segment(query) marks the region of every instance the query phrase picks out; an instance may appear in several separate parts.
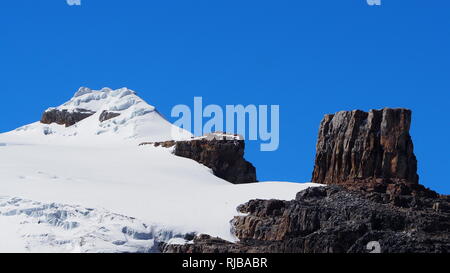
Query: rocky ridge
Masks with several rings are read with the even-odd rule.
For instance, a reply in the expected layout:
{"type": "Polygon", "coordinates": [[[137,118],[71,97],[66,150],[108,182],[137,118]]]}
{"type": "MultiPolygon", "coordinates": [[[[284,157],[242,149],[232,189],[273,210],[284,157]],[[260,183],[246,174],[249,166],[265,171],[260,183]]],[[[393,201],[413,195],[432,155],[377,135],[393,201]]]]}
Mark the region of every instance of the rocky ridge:
{"type": "Polygon", "coordinates": [[[210,168],[215,175],[234,184],[252,183],[257,182],[256,169],[253,165],[244,158],[245,144],[241,137],[233,134],[231,138],[222,133],[214,133],[206,136],[185,141],[173,141],[157,142],[143,143],[140,145],[152,145],[156,147],[160,146],[167,148],[174,147],[173,151],[174,155],[191,159],[196,161],[210,168]]]}
{"type": "Polygon", "coordinates": [[[434,199],[416,198],[417,208],[408,209],[400,208],[383,202],[383,194],[377,193],[365,194],[346,190],[340,186],[333,186],[310,188],[297,194],[296,199],[291,201],[269,200],[252,200],[238,208],[239,212],[249,215],[235,217],[232,222],[234,233],[240,241],[236,243],[232,243],[205,235],[196,236],[192,244],[182,245],[163,245],[162,251],[168,253],[366,253],[370,251],[367,247],[370,242],[378,242],[383,253],[448,253],[450,249],[450,213],[449,198],[434,199]],[[422,202],[427,203],[425,207],[419,206],[422,202]]]}
{"type": "Polygon", "coordinates": [[[56,109],[52,108],[44,112],[41,118],[40,122],[44,124],[48,124],[55,123],[61,125],[65,125],[67,128],[77,123],[82,120],[92,116],[96,112],[88,110],[79,108],[72,110],[63,109],[63,110],[56,109]]]}
{"type": "Polygon", "coordinates": [[[407,109],[396,109],[387,108],[380,110],[373,110],[365,112],[359,110],[351,111],[344,111],[325,116],[320,125],[316,150],[316,156],[312,182],[324,184],[344,184],[350,186],[369,186],[387,181],[397,184],[417,185],[419,178],[417,174],[417,161],[413,149],[413,143],[409,131],[411,124],[411,111],[407,109]]]}
{"type": "Polygon", "coordinates": [[[99,117],[99,121],[102,122],[109,120],[116,117],[120,116],[120,113],[111,112],[104,110],[103,110],[100,115],[99,117]]]}
{"type": "Polygon", "coordinates": [[[409,130],[411,122],[411,111],[406,109],[386,109],[381,110],[340,112],[334,115],[326,115],[320,127],[313,178],[313,182],[327,184],[328,186],[308,189],[298,193],[296,199],[291,201],[269,200],[252,200],[240,206],[238,211],[247,215],[235,217],[232,221],[232,231],[240,241],[233,243],[205,235],[199,235],[194,238],[193,244],[181,245],[161,245],[161,251],[172,253],[274,253],[366,253],[372,251],[373,243],[378,244],[382,253],[450,253],[450,199],[424,187],[418,183],[417,163],[409,130]]]}

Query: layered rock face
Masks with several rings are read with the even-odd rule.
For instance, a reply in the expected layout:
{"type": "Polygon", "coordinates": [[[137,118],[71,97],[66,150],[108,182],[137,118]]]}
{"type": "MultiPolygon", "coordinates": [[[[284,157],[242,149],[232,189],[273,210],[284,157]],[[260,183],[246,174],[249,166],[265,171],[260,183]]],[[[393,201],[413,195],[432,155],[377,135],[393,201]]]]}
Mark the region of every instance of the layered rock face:
{"type": "Polygon", "coordinates": [[[300,253],[366,253],[371,251],[373,243],[378,244],[382,253],[446,253],[450,252],[450,196],[442,196],[418,184],[417,161],[413,151],[413,145],[409,132],[411,121],[411,111],[406,109],[373,110],[368,113],[360,111],[340,112],[334,115],[327,115],[321,123],[317,145],[317,153],[313,175],[313,182],[329,185],[324,187],[310,188],[297,194],[296,199],[291,201],[269,200],[251,200],[237,209],[248,215],[235,217],[232,221],[232,231],[240,241],[236,244],[205,235],[197,236],[190,245],[162,245],[162,252],[214,252],[227,253],[231,252],[300,253]]]}
{"type": "Polygon", "coordinates": [[[388,202],[389,197],[381,193],[371,193],[353,192],[339,186],[322,187],[310,188],[297,194],[296,200],[291,201],[269,200],[252,200],[237,209],[241,212],[249,215],[235,217],[232,222],[235,235],[241,240],[235,244],[220,239],[202,235],[195,238],[193,244],[185,245],[164,245],[161,251],[173,253],[311,253],[370,253],[369,243],[375,241],[379,244],[382,253],[446,253],[450,251],[450,201],[448,197],[437,198],[417,197],[411,197],[411,208],[407,209],[394,206],[388,202]]]}
{"type": "Polygon", "coordinates": [[[228,139],[225,137],[221,138],[209,137],[194,139],[187,141],[170,141],[151,143],[143,143],[140,145],[150,144],[157,147],[159,146],[167,148],[174,147],[173,153],[178,156],[188,158],[196,161],[212,169],[213,173],[219,177],[234,184],[252,183],[257,182],[256,169],[253,165],[244,158],[245,146],[245,141],[238,138],[228,139]]]}
{"type": "Polygon", "coordinates": [[[408,188],[418,184],[417,161],[413,151],[413,143],[409,131],[411,123],[411,111],[407,109],[394,109],[386,108],[381,110],[372,110],[367,113],[360,110],[339,112],[333,115],[326,115],[320,125],[319,134],[317,143],[315,164],[312,181],[323,184],[338,184],[345,185],[351,188],[356,187],[369,187],[373,188],[377,185],[406,184],[408,188]]]}
{"type": "Polygon", "coordinates": [[[103,111],[102,112],[99,117],[99,121],[102,122],[103,122],[110,119],[120,116],[120,113],[110,112],[105,110],[103,111]]]}
{"type": "Polygon", "coordinates": [[[71,126],[80,121],[96,113],[89,110],[79,108],[72,111],[66,110],[51,109],[44,112],[40,121],[41,123],[46,124],[56,123],[60,125],[64,125],[67,127],[71,126]]]}
{"type": "Polygon", "coordinates": [[[177,142],[174,151],[174,155],[192,159],[212,169],[215,175],[223,179],[235,184],[250,183],[257,182],[256,171],[255,167],[249,162],[244,159],[245,142],[241,140],[214,140],[200,139],[201,140],[183,141],[177,142]]]}

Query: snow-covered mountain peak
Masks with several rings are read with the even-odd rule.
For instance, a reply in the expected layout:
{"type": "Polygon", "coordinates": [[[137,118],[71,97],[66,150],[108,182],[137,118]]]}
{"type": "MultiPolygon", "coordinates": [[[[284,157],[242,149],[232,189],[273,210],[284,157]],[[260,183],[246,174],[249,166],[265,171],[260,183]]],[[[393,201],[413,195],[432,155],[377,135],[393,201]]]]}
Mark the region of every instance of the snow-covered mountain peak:
{"type": "Polygon", "coordinates": [[[93,92],[91,91],[93,90],[87,87],[80,87],[76,93],[75,92],[74,97],[76,97],[86,94],[93,92]]]}
{"type": "Polygon", "coordinates": [[[150,105],[137,95],[135,91],[127,88],[113,89],[105,87],[99,90],[94,90],[87,87],[80,87],[70,100],[57,107],[50,107],[44,112],[40,121],[32,124],[21,127],[7,134],[24,137],[32,137],[32,142],[50,142],[61,141],[65,142],[104,143],[130,140],[134,143],[142,141],[158,141],[187,139],[191,137],[190,133],[171,124],[161,116],[154,106],[150,105]]]}
{"type": "MultiPolygon", "coordinates": [[[[193,160],[172,154],[169,149],[151,146],[137,146],[142,142],[156,142],[170,140],[191,139],[191,134],[173,125],[163,118],[153,106],[148,104],[133,91],[126,88],[94,90],[84,87],[79,89],[71,99],[59,106],[47,109],[43,114],[41,120],[0,135],[0,227],[0,251],[27,252],[125,252],[154,251],[159,242],[185,244],[182,234],[207,234],[232,241],[236,240],[229,221],[239,214],[235,207],[251,199],[275,199],[292,200],[297,192],[314,185],[295,183],[255,183],[234,185],[214,175],[213,170],[193,160]]],[[[240,137],[220,133],[204,136],[208,140],[216,138],[240,137]]]]}
{"type": "Polygon", "coordinates": [[[114,90],[106,87],[99,90],[93,90],[86,87],[81,87],[69,101],[56,108],[48,108],[50,109],[67,110],[72,111],[76,109],[83,109],[96,112],[104,110],[109,111],[123,111],[135,106],[148,109],[146,111],[154,111],[155,107],[148,104],[136,95],[136,92],[127,88],[126,87],[114,90]]]}
{"type": "Polygon", "coordinates": [[[95,90],[91,89],[88,87],[80,87],[75,93],[73,97],[78,97],[86,94],[102,92],[103,93],[119,93],[123,92],[130,91],[135,94],[135,92],[125,87],[118,89],[114,90],[108,87],[103,87],[103,88],[99,90],[95,90]]]}

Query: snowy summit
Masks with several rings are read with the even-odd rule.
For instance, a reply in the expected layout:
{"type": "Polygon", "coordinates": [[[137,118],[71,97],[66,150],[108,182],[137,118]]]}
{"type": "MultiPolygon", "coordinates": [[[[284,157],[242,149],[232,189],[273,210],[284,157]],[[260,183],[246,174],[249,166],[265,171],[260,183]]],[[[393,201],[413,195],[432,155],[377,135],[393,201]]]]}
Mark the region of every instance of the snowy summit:
{"type": "Polygon", "coordinates": [[[317,184],[305,183],[270,182],[234,185],[215,176],[210,169],[192,160],[173,155],[170,148],[136,145],[143,141],[163,141],[173,139],[174,130],[179,139],[191,139],[191,134],[174,126],[162,117],[155,108],[137,96],[135,92],[126,88],[114,90],[107,88],[98,91],[81,87],[69,101],[57,107],[47,109],[39,121],[0,135],[0,225],[3,231],[0,235],[0,252],[157,252],[156,242],[183,242],[184,235],[190,233],[205,233],[232,241],[236,240],[231,230],[230,220],[238,214],[235,207],[251,199],[293,199],[298,191],[317,184]]]}
{"type": "Polygon", "coordinates": [[[14,137],[28,137],[32,135],[37,140],[43,142],[79,142],[100,144],[106,142],[114,142],[126,140],[130,140],[134,143],[144,140],[156,141],[189,139],[192,135],[186,131],[174,126],[160,115],[154,106],[150,105],[137,96],[135,92],[127,88],[122,88],[115,90],[104,88],[100,90],[93,90],[82,86],[69,101],[57,107],[52,107],[46,110],[41,121],[28,125],[19,128],[13,133],[14,137]],[[83,117],[80,121],[67,124],[57,124],[62,119],[70,120],[78,116],[83,117]],[[47,120],[54,117],[56,120],[47,120]]]}

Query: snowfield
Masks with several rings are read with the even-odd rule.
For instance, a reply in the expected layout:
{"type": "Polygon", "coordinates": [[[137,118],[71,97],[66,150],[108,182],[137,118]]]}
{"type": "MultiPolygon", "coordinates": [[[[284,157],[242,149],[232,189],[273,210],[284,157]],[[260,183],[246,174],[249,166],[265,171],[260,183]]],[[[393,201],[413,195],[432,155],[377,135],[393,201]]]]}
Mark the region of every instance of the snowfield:
{"type": "Polygon", "coordinates": [[[214,176],[210,169],[192,160],[174,156],[170,149],[148,146],[137,146],[141,142],[191,138],[191,134],[172,125],[161,116],[154,107],[143,101],[131,90],[124,88],[116,90],[106,89],[96,91],[81,87],[71,100],[56,108],[69,110],[79,108],[95,111],[95,114],[66,129],[63,125],[34,123],[0,135],[0,225],[2,229],[0,236],[0,252],[156,252],[158,242],[186,243],[183,238],[185,234],[193,232],[217,236],[232,241],[236,240],[230,230],[230,220],[237,215],[236,207],[252,198],[292,200],[298,191],[318,184],[306,183],[269,182],[235,185],[214,176]],[[99,123],[99,114],[104,110],[119,112],[121,116],[99,123]]]}
{"type": "Polygon", "coordinates": [[[26,251],[43,252],[123,252],[158,252],[158,242],[164,242],[177,239],[180,243],[187,243],[183,238],[183,234],[174,234],[172,229],[163,229],[157,226],[150,226],[134,218],[112,213],[103,209],[96,209],[50,203],[46,204],[18,198],[0,198],[0,214],[5,217],[0,217],[0,224],[7,227],[4,238],[0,237],[2,244],[0,252],[22,252],[26,251]]]}

